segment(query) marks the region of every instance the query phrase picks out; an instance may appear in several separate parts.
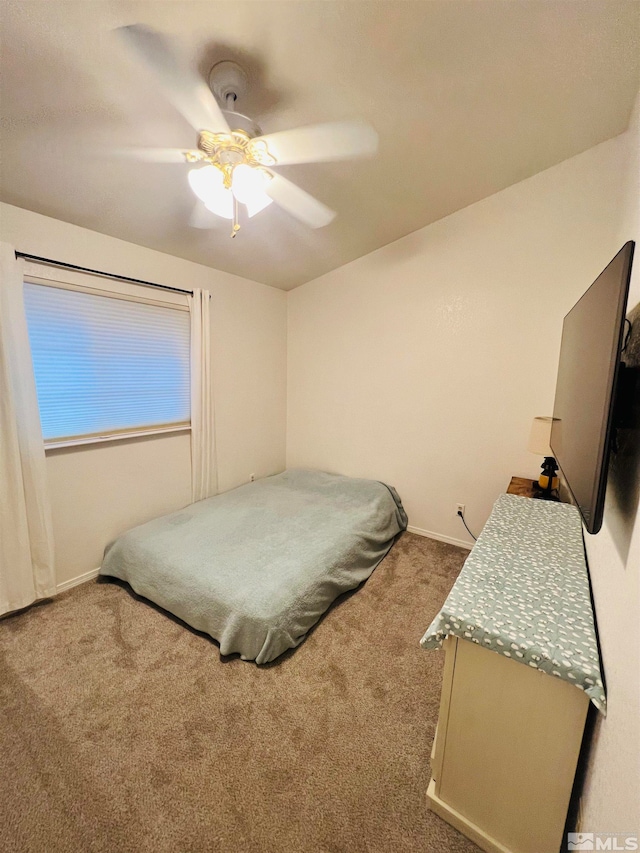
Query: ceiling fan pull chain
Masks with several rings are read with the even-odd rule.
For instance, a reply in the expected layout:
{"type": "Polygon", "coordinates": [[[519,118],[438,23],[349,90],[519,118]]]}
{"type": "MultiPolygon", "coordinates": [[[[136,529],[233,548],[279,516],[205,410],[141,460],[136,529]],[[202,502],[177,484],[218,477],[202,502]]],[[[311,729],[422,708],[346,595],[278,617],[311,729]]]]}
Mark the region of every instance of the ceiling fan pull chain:
{"type": "Polygon", "coordinates": [[[234,196],[233,203],[233,222],[231,236],[234,239],[240,229],[240,225],[238,221],[238,201],[234,196]]]}

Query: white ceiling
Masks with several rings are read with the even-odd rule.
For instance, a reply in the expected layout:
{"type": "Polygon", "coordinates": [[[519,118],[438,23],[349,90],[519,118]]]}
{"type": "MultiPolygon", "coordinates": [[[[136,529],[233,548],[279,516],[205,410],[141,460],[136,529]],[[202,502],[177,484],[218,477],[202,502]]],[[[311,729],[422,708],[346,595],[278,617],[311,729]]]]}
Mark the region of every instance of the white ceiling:
{"type": "Polygon", "coordinates": [[[640,3],[524,0],[367,1],[305,0],[240,2],[61,0],[3,0],[0,13],[2,32],[1,69],[2,155],[0,198],[5,202],[288,290],[624,131],[638,86],[640,59],[640,3]],[[339,212],[331,226],[313,232],[273,205],[253,219],[231,241],[226,220],[209,232],[187,227],[194,200],[186,179],[186,166],[138,163],[113,154],[128,145],[194,147],[194,132],[123,53],[110,32],[115,26],[143,22],[174,36],[204,76],[215,60],[239,59],[251,74],[252,92],[237,108],[257,119],[265,132],[344,118],[364,118],[378,130],[381,149],[374,160],[287,167],[282,172],[339,212]]]}

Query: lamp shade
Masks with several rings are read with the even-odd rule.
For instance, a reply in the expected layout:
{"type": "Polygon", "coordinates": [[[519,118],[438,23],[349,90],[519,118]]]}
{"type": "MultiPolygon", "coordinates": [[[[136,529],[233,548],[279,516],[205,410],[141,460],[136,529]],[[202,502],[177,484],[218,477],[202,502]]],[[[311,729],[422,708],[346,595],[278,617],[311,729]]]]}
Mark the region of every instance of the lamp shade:
{"type": "Polygon", "coordinates": [[[528,446],[528,451],[535,454],[547,457],[552,457],[553,453],[550,446],[550,440],[551,430],[554,419],[551,417],[536,417],[533,419],[528,446]]]}

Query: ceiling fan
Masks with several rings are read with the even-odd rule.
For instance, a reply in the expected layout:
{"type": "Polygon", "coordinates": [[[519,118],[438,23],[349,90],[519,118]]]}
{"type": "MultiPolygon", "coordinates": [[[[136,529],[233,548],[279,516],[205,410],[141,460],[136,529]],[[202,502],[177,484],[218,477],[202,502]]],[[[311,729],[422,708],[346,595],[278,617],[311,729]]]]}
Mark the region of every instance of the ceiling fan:
{"type": "MultiPolygon", "coordinates": [[[[310,227],[319,228],[329,224],[336,215],[334,211],[277,172],[277,166],[355,158],[376,153],[378,139],[376,131],[364,122],[346,121],[320,124],[263,135],[255,122],[235,110],[236,101],[247,89],[247,76],[240,66],[230,61],[219,62],[212,68],[209,79],[210,88],[188,65],[164,35],[146,26],[137,24],[118,28],[116,32],[132,54],[152,73],[166,97],[198,133],[197,147],[191,150],[173,149],[151,149],[137,152],[140,158],[148,161],[186,163],[192,166],[187,176],[192,190],[209,211],[232,222],[232,238],[240,228],[240,213],[253,217],[273,202],[310,227]]],[[[202,218],[196,211],[191,223],[202,228],[202,218]]]]}

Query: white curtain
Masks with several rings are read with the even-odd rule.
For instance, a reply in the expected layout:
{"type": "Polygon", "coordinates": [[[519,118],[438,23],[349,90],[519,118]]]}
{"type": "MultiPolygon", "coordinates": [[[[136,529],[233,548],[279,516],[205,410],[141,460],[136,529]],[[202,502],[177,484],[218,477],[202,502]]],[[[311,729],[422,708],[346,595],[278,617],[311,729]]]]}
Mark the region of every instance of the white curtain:
{"type": "Polygon", "coordinates": [[[192,501],[198,501],[213,495],[217,491],[214,438],[214,419],[211,380],[210,309],[209,291],[196,289],[189,298],[189,307],[191,319],[191,449],[192,475],[192,501]]]}
{"type": "Polygon", "coordinates": [[[51,519],[47,488],[44,449],[23,299],[23,262],[16,259],[13,247],[0,242],[0,614],[27,606],[37,599],[55,594],[54,552],[51,519]]]}

